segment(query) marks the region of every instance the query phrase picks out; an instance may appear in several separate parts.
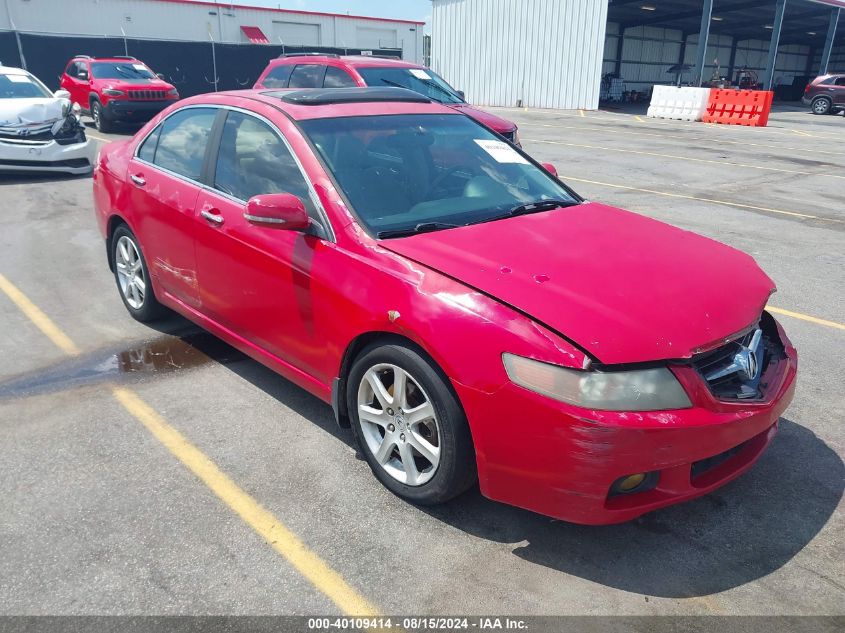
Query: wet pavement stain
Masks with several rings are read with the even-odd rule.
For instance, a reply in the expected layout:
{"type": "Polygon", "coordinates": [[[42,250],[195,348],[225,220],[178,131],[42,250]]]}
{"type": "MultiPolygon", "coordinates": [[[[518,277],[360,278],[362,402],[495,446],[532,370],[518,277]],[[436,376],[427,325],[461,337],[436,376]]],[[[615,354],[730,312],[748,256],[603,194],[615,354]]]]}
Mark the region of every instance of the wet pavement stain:
{"type": "Polygon", "coordinates": [[[211,334],[201,330],[192,330],[177,336],[167,335],[129,347],[110,350],[101,350],[39,370],[0,382],[0,399],[22,397],[70,389],[76,387],[104,382],[122,382],[142,380],[173,372],[187,370],[213,362],[225,365],[248,359],[245,355],[211,334]]]}

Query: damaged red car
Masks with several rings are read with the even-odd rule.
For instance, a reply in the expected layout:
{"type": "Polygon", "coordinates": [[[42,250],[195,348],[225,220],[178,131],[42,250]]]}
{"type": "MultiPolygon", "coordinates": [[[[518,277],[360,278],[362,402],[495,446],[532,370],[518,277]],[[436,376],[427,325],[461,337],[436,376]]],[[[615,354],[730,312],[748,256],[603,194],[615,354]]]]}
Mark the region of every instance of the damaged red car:
{"type": "Polygon", "coordinates": [[[332,405],[339,425],[350,426],[375,476],[394,493],[417,504],[449,501],[478,482],[484,496],[568,521],[593,525],[626,521],[651,510],[704,495],[747,471],[772,441],[779,418],[793,397],[798,355],[781,327],[764,308],[776,287],[750,256],[720,243],[640,215],[582,199],[543,165],[477,122],[419,94],[396,88],[352,88],[331,90],[230,92],[192,97],[162,112],[132,139],[104,146],[93,179],[97,214],[120,297],[133,318],[148,322],[173,309],[332,405]]]}

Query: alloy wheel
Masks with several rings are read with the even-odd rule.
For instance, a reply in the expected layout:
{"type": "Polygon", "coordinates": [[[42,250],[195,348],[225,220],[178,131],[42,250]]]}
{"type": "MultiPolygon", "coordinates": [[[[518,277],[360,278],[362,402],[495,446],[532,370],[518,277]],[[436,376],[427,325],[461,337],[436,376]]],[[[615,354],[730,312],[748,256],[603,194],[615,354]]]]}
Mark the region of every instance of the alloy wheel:
{"type": "Polygon", "coordinates": [[[137,246],[127,235],[119,237],[115,249],[115,264],[119,283],[122,294],[128,305],[137,310],[143,308],[146,291],[146,277],[141,258],[137,246]]]}
{"type": "Polygon", "coordinates": [[[825,99],[817,99],[812,106],[815,113],[820,114],[826,114],[830,107],[828,101],[825,99]]]}
{"type": "Polygon", "coordinates": [[[367,446],[382,469],[397,481],[409,486],[423,486],[435,475],[440,461],[441,447],[441,435],[436,413],[431,400],[414,377],[402,368],[391,364],[377,364],[366,371],[359,385],[357,398],[359,423],[367,446]]]}

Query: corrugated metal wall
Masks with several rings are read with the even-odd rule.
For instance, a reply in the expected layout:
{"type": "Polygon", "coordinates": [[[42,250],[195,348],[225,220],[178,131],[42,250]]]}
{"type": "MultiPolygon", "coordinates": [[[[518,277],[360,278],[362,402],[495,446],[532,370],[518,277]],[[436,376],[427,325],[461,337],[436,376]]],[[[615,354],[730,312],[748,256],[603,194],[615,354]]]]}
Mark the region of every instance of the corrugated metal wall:
{"type": "Polygon", "coordinates": [[[432,67],[454,86],[465,91],[469,101],[479,105],[516,106],[570,109],[598,107],[602,59],[607,21],[607,0],[433,0],[432,27],[432,67]]]}
{"type": "MultiPolygon", "coordinates": [[[[645,90],[655,84],[670,84],[675,76],[665,72],[670,66],[679,63],[683,34],[680,30],[649,27],[628,28],[625,33],[622,58],[621,73],[628,89],[645,90]]],[[[794,76],[805,75],[810,50],[809,46],[795,45],[780,45],[775,72],[775,84],[789,84],[794,76]]],[[[734,69],[746,67],[763,76],[768,58],[769,41],[759,40],[740,40],[737,45],[734,69]]],[[[727,76],[733,39],[729,36],[710,33],[704,73],[705,80],[709,80],[716,70],[715,59],[719,62],[720,76],[727,76]]],[[[608,23],[602,73],[614,72],[617,52],[619,25],[615,23],[608,23]]],[[[698,33],[688,35],[683,62],[694,67],[696,56],[698,33]]],[[[818,64],[812,67],[811,75],[817,70],[818,64]]],[[[685,78],[691,79],[691,72],[685,78]]]]}
{"type": "Polygon", "coordinates": [[[0,29],[10,29],[4,4],[8,1],[9,11],[18,30],[29,32],[100,36],[121,36],[123,30],[127,37],[199,41],[209,41],[209,33],[217,42],[246,43],[240,26],[257,26],[278,45],[274,33],[284,32],[283,23],[295,25],[310,25],[310,33],[316,33],[319,42],[289,41],[284,44],[304,44],[329,47],[370,48],[382,37],[385,41],[384,48],[395,46],[403,49],[403,59],[422,62],[423,52],[423,26],[403,21],[364,19],[335,15],[310,14],[299,12],[283,12],[237,7],[233,9],[222,2],[219,7],[197,4],[143,0],[1,0],[0,29]],[[373,29],[379,29],[380,37],[374,37],[373,29]]]}

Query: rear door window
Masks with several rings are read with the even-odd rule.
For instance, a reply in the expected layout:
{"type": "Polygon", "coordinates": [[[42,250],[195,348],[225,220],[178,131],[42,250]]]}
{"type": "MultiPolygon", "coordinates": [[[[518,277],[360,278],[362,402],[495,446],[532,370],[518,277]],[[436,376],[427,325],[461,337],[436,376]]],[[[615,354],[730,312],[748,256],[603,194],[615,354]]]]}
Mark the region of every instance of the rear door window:
{"type": "Polygon", "coordinates": [[[328,66],[326,72],[323,85],[326,88],[354,87],[358,85],[353,78],[345,71],[339,68],[331,66],[328,66]]]}
{"type": "Polygon", "coordinates": [[[296,66],[290,77],[289,88],[315,88],[322,87],[324,76],[326,72],[326,66],[317,64],[301,64],[296,66]]]}
{"type": "Polygon", "coordinates": [[[839,86],[845,86],[845,76],[841,76],[843,77],[838,77],[835,82],[836,85],[839,86]]]}
{"type": "Polygon", "coordinates": [[[188,108],[175,112],[161,124],[157,146],[154,153],[153,164],[190,179],[200,181],[206,149],[216,114],[216,108],[188,108]]]}
{"type": "Polygon", "coordinates": [[[279,65],[271,69],[261,83],[268,88],[284,88],[288,87],[288,83],[294,66],[291,64],[286,64],[282,65],[279,65]]]}

